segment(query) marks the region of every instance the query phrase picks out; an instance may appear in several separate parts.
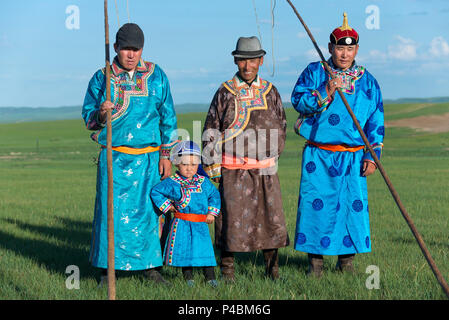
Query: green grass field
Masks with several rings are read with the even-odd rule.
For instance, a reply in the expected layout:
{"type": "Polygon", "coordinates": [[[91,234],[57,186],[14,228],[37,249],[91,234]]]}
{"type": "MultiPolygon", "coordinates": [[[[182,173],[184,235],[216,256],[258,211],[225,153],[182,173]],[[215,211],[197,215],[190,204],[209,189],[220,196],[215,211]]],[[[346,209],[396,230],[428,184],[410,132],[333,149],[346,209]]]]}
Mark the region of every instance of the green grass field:
{"type": "MultiPolygon", "coordinates": [[[[107,299],[107,288],[97,288],[98,273],[88,262],[95,193],[96,173],[95,159],[99,149],[91,139],[81,120],[0,124],[0,299],[107,299]],[[66,267],[74,264],[80,269],[80,289],[66,289],[66,267]]],[[[292,246],[280,249],[280,264],[281,280],[274,282],[265,278],[262,253],[237,254],[236,274],[237,282],[231,285],[221,283],[218,289],[209,288],[202,281],[202,274],[198,273],[195,288],[186,287],[179,269],[165,266],[163,274],[174,285],[170,288],[158,287],[146,281],[141,272],[118,272],[117,299],[296,299],[446,299],[444,294],[432,273],[405,221],[396,206],[380,174],[376,173],[368,179],[373,253],[357,255],[355,262],[357,275],[341,275],[334,271],[336,257],[325,257],[325,277],[319,280],[306,278],[307,263],[306,254],[294,250],[292,246]],[[365,271],[370,264],[379,267],[380,289],[368,289],[365,284],[370,274],[365,271]]],[[[449,133],[435,134],[413,132],[411,129],[387,128],[382,162],[416,226],[422,235],[433,257],[445,278],[449,278],[448,190],[449,170],[449,133]]],[[[288,131],[286,147],[279,164],[279,174],[282,187],[284,208],[291,243],[294,237],[301,157],[304,141],[291,130],[297,114],[293,109],[287,109],[288,131]]],[[[411,104],[385,105],[386,120],[449,112],[449,103],[442,103],[419,108],[411,104]]],[[[179,114],[179,127],[191,130],[194,119],[204,121],[205,113],[179,114]]]]}

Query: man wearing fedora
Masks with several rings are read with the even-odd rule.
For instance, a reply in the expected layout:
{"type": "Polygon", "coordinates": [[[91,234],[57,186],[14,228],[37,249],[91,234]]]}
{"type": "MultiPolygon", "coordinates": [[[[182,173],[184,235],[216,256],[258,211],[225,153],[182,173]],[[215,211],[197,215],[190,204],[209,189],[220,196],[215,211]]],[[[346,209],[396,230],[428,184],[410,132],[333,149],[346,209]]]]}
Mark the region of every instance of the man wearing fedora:
{"type": "Polygon", "coordinates": [[[83,106],[82,113],[87,129],[96,131],[90,137],[101,146],[98,164],[96,196],[90,259],[92,265],[103,270],[103,281],[107,265],[107,189],[106,133],[105,126],[107,109],[112,111],[112,123],[114,218],[115,248],[115,268],[119,270],[144,270],[148,278],[158,283],[167,284],[156,268],[162,266],[162,256],[160,240],[161,219],[150,201],[149,192],[154,185],[171,174],[171,164],[169,154],[176,141],[177,122],[168,80],[165,74],[157,64],[144,61],[141,57],[144,44],[144,35],[138,24],[126,23],[118,30],[114,47],[117,54],[111,66],[111,101],[106,100],[105,68],[97,71],[89,82],[83,106]]]}
{"type": "Polygon", "coordinates": [[[263,63],[265,53],[257,37],[240,37],[237,43],[236,50],[232,52],[238,70],[234,77],[221,85],[212,100],[203,130],[203,166],[210,177],[219,184],[222,202],[222,213],[215,221],[215,244],[221,253],[220,265],[222,276],[228,280],[234,280],[234,252],[248,252],[263,250],[267,276],[275,279],[279,277],[278,266],[278,248],[287,246],[289,242],[283,210],[279,179],[277,173],[277,161],[284,147],[286,132],[286,120],[281,98],[276,88],[258,75],[259,68],[263,63]]]}
{"type": "Polygon", "coordinates": [[[308,253],[309,266],[308,275],[320,277],[323,273],[323,255],[338,255],[337,270],[351,272],[355,270],[352,263],[355,253],[371,252],[367,186],[366,178],[375,172],[376,165],[371,156],[364,148],[364,142],[336,89],[340,87],[370,143],[379,158],[383,147],[384,129],[383,105],[381,91],[375,78],[362,66],[357,64],[355,60],[358,50],[359,34],[348,23],[346,14],[344,14],[343,24],[330,34],[329,52],[332,56],[326,61],[332,70],[334,80],[326,73],[322,61],[309,64],[299,77],[292,94],[292,104],[300,114],[296,127],[297,132],[307,140],[303,151],[301,179],[297,215],[297,221],[294,246],[296,250],[308,253]]]}

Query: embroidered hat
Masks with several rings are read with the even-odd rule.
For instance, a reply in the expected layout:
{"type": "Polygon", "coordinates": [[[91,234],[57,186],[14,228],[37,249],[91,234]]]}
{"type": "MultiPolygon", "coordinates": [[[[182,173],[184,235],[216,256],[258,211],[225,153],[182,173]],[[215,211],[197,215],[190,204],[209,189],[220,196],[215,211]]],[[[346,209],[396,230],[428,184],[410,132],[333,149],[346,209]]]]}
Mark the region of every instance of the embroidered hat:
{"type": "Polygon", "coordinates": [[[240,37],[237,42],[236,46],[236,50],[232,51],[232,55],[237,58],[249,58],[247,59],[262,57],[267,53],[262,49],[259,39],[255,36],[250,37],[240,37]]]}
{"type": "Polygon", "coordinates": [[[140,27],[136,24],[132,23],[126,23],[117,31],[116,36],[116,44],[120,50],[120,48],[135,48],[139,49],[143,48],[144,44],[144,34],[140,27]]]}
{"type": "Polygon", "coordinates": [[[201,158],[201,151],[199,147],[195,142],[191,141],[180,141],[180,142],[176,144],[176,145],[171,151],[170,155],[170,159],[172,162],[176,162],[179,158],[185,155],[193,155],[197,156],[201,158]]]}
{"type": "Polygon", "coordinates": [[[332,44],[343,45],[354,45],[358,44],[359,38],[359,36],[355,29],[349,27],[348,22],[347,15],[345,12],[343,15],[344,17],[342,26],[333,30],[333,31],[330,35],[330,41],[332,44]]]}

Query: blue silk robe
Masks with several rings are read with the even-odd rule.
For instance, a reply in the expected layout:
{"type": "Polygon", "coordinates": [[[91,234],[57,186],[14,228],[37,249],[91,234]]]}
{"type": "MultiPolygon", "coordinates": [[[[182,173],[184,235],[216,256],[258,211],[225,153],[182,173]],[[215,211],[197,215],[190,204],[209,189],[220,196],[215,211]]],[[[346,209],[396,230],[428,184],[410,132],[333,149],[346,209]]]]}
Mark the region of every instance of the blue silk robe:
{"type": "MultiPolygon", "coordinates": [[[[176,141],[177,122],[167,77],[158,65],[141,60],[132,78],[120,65],[116,57],[111,67],[111,100],[115,105],[112,115],[112,147],[123,146],[133,148],[160,147],[160,151],[134,155],[113,150],[113,174],[115,253],[115,268],[123,270],[143,270],[163,265],[160,241],[160,231],[161,219],[150,201],[150,189],[161,180],[158,167],[160,157],[167,158],[171,149],[176,141]]],[[[107,268],[107,172],[106,149],[100,151],[97,173],[97,185],[90,258],[92,265],[96,267],[107,268]]],[[[106,146],[106,128],[98,121],[99,107],[105,99],[105,75],[103,69],[96,72],[89,83],[82,111],[82,115],[88,130],[97,130],[91,135],[92,139],[101,145],[106,146]]]]}
{"type": "MultiPolygon", "coordinates": [[[[314,254],[335,255],[370,252],[371,245],[366,177],[362,177],[362,165],[364,160],[373,161],[371,155],[363,149],[355,152],[343,151],[329,151],[307,143],[303,151],[300,190],[298,203],[297,220],[294,246],[296,250],[314,254]]],[[[297,132],[306,139],[316,144],[344,145],[348,147],[364,146],[363,141],[338,93],[328,98],[325,87],[329,77],[320,61],[308,65],[299,78],[292,93],[292,104],[300,114],[296,126],[297,132]]],[[[346,98],[376,154],[380,158],[384,133],[384,112],[380,88],[376,80],[364,67],[354,64],[349,70],[343,71],[334,66],[330,58],[328,62],[335,75],[343,80],[343,92],[346,98]]]]}
{"type": "MultiPolygon", "coordinates": [[[[172,204],[178,212],[184,213],[191,213],[201,215],[213,214],[215,216],[219,215],[221,204],[220,195],[218,191],[208,178],[197,174],[190,180],[184,177],[177,172],[176,174],[164,180],[155,186],[151,192],[151,197],[155,205],[164,213],[168,211],[172,204]]],[[[208,225],[204,222],[193,222],[177,218],[174,218],[171,223],[170,229],[165,247],[164,258],[164,263],[171,266],[184,267],[191,266],[195,267],[204,266],[216,266],[216,262],[208,225]]]]}

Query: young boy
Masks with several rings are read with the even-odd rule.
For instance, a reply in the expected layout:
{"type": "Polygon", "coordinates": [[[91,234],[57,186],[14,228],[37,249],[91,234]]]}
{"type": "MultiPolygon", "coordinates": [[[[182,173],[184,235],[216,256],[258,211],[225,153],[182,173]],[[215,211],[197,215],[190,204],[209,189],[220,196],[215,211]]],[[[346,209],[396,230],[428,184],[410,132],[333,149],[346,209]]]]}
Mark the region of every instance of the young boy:
{"type": "Polygon", "coordinates": [[[164,264],[182,268],[183,275],[189,286],[193,286],[193,267],[203,267],[203,271],[207,281],[213,288],[217,286],[214,269],[216,262],[208,225],[214,222],[215,218],[219,214],[221,202],[219,192],[209,179],[196,173],[201,160],[201,152],[197,144],[191,141],[182,141],[175,146],[171,153],[171,159],[178,169],[176,173],[153,187],[151,191],[151,199],[163,214],[170,212],[174,213],[174,218],[171,223],[164,252],[164,264]]]}

